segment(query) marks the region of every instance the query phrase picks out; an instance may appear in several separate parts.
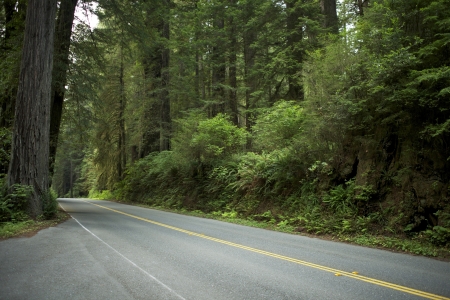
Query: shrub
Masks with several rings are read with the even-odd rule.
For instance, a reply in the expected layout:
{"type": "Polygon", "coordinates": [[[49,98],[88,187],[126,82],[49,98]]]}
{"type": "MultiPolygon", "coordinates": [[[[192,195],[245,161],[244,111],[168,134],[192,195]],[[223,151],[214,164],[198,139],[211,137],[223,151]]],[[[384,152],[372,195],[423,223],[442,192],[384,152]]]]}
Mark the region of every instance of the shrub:
{"type": "Polygon", "coordinates": [[[57,212],[58,204],[56,200],[57,199],[57,195],[55,191],[53,189],[49,189],[46,193],[41,196],[42,203],[43,209],[43,213],[42,217],[45,219],[49,219],[55,216],[57,212]]]}
{"type": "Polygon", "coordinates": [[[208,196],[210,198],[206,206],[208,210],[213,211],[221,210],[227,205],[231,203],[236,197],[235,189],[233,188],[233,184],[237,181],[239,155],[221,164],[216,166],[209,172],[206,184],[205,183],[204,191],[208,196]]]}
{"type": "Polygon", "coordinates": [[[195,160],[196,162],[209,163],[218,159],[223,159],[241,151],[243,146],[246,142],[247,133],[244,128],[239,128],[230,122],[227,115],[219,114],[213,118],[208,119],[205,114],[197,112],[191,112],[184,118],[176,121],[177,125],[179,129],[174,137],[172,141],[173,145],[173,151],[179,155],[182,160],[189,161],[195,160]]]}
{"type": "Polygon", "coordinates": [[[295,101],[283,101],[283,100],[274,104],[274,106],[269,108],[260,109],[259,114],[252,129],[254,137],[254,145],[257,150],[272,151],[276,149],[281,149],[290,145],[294,137],[302,132],[304,119],[303,109],[295,101]]]}
{"type": "Polygon", "coordinates": [[[196,131],[192,136],[190,147],[194,153],[198,154],[200,161],[209,161],[215,159],[228,157],[235,153],[241,151],[243,146],[246,142],[246,137],[247,135],[245,129],[237,127],[231,123],[225,115],[220,114],[213,118],[200,121],[196,131]]]}
{"type": "Polygon", "coordinates": [[[356,185],[354,180],[350,180],[344,184],[339,185],[331,189],[323,198],[323,202],[328,204],[329,208],[334,212],[340,215],[351,216],[357,214],[358,202],[363,203],[367,202],[370,199],[374,192],[371,186],[362,186],[356,185]]]}
{"type": "Polygon", "coordinates": [[[114,198],[114,197],[111,191],[109,190],[102,190],[100,191],[95,189],[91,189],[89,192],[88,197],[92,199],[106,200],[110,200],[114,198]]]}
{"type": "Polygon", "coordinates": [[[152,153],[144,158],[137,161],[127,169],[125,179],[116,185],[116,189],[114,194],[117,198],[128,201],[144,202],[153,204],[174,206],[178,206],[179,195],[183,193],[189,183],[190,174],[189,173],[190,169],[189,165],[184,164],[184,160],[180,159],[178,155],[172,151],[165,151],[158,153],[152,153]]]}
{"type": "Polygon", "coordinates": [[[431,242],[437,245],[441,245],[443,246],[450,245],[450,213],[443,211],[445,210],[441,210],[434,214],[439,218],[439,225],[433,227],[426,230],[425,234],[431,242]]]}
{"type": "Polygon", "coordinates": [[[22,221],[28,218],[26,214],[26,210],[29,198],[32,192],[32,187],[24,185],[15,184],[8,190],[5,180],[5,178],[0,180],[0,222],[17,222],[22,221]]]}
{"type": "Polygon", "coordinates": [[[10,158],[11,140],[11,131],[7,128],[1,127],[0,130],[0,173],[5,173],[8,171],[8,167],[10,158]]]}

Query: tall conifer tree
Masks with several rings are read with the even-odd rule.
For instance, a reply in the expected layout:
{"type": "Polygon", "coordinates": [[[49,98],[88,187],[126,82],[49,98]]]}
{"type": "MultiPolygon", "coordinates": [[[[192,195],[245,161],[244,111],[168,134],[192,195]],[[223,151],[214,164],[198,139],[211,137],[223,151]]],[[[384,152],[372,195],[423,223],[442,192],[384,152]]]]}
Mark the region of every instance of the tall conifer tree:
{"type": "Polygon", "coordinates": [[[49,142],[50,120],[51,90],[51,84],[53,60],[53,49],[56,6],[56,0],[30,0],[27,9],[26,23],[19,84],[16,104],[11,158],[8,175],[8,185],[20,184],[32,186],[33,192],[29,200],[28,213],[34,218],[43,213],[42,198],[49,190],[49,142]]]}

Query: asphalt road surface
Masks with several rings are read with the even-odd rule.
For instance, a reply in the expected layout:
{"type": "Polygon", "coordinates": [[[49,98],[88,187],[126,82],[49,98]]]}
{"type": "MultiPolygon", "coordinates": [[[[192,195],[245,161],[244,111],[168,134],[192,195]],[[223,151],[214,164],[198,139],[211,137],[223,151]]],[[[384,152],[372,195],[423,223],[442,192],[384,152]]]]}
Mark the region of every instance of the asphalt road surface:
{"type": "Polygon", "coordinates": [[[59,203],[73,218],[53,228],[43,230],[33,237],[8,239],[0,242],[0,299],[229,299],[446,299],[450,299],[450,263],[426,258],[373,249],[253,228],[206,219],[198,218],[104,201],[95,201],[83,199],[59,199],[59,203]]]}

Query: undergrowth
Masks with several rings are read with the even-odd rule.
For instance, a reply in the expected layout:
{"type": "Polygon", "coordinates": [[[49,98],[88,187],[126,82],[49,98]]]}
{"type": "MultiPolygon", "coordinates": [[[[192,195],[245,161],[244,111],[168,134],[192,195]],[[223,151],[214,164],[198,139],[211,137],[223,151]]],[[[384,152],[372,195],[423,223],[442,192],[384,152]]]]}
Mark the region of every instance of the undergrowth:
{"type": "Polygon", "coordinates": [[[64,212],[58,210],[52,217],[51,219],[41,220],[27,220],[12,222],[6,222],[0,223],[0,239],[7,239],[7,238],[33,234],[42,229],[54,226],[68,219],[70,216],[64,212]]]}
{"type": "MultiPolygon", "coordinates": [[[[182,128],[173,138],[172,150],[151,154],[137,161],[127,169],[125,178],[116,187],[112,195],[107,193],[90,195],[96,198],[115,198],[119,200],[181,211],[200,212],[214,218],[282,231],[327,236],[355,243],[395,249],[430,256],[440,255],[438,249],[448,252],[450,245],[450,207],[444,184],[437,182],[429,187],[434,190],[422,191],[424,195],[436,195],[433,206],[410,191],[412,175],[400,175],[397,171],[391,170],[400,180],[390,180],[385,176],[386,170],[376,170],[372,159],[363,163],[353,157],[358,153],[351,153],[342,142],[346,132],[329,134],[330,125],[340,127],[345,118],[331,119],[319,126],[312,125],[309,114],[305,114],[304,108],[293,102],[281,101],[270,108],[255,111],[254,130],[250,137],[221,114],[209,121],[203,114],[192,114],[179,121],[182,128]],[[245,138],[253,145],[252,151],[245,151],[245,138]],[[317,135],[326,135],[326,139],[318,139],[317,135]],[[282,120],[275,127],[274,120],[282,120]]],[[[386,157],[380,156],[379,161],[386,161],[386,157]]],[[[359,143],[355,151],[361,151],[359,143]]]]}
{"type": "MultiPolygon", "coordinates": [[[[15,184],[8,188],[5,181],[5,178],[0,178],[0,223],[17,223],[26,222],[29,218],[27,213],[28,209],[28,202],[33,192],[33,188],[27,185],[15,184]]],[[[56,200],[58,195],[51,189],[40,196],[40,198],[42,205],[42,214],[37,217],[38,220],[52,219],[57,212],[58,205],[56,200]]]]}
{"type": "Polygon", "coordinates": [[[89,193],[88,198],[92,199],[101,200],[113,199],[114,197],[113,193],[109,190],[104,190],[100,191],[94,190],[90,190],[89,193]]]}

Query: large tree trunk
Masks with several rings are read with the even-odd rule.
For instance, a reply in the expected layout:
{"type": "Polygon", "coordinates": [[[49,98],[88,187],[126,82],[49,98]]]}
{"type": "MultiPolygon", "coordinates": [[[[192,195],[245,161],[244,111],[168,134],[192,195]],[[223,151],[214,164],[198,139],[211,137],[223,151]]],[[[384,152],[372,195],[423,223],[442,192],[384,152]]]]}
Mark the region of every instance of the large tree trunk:
{"type": "Polygon", "coordinates": [[[169,82],[169,60],[170,52],[168,47],[168,43],[170,36],[169,20],[170,4],[170,0],[165,0],[164,3],[165,5],[164,10],[166,13],[164,17],[161,35],[166,42],[162,50],[161,67],[161,87],[160,98],[161,104],[160,117],[161,121],[160,126],[160,151],[170,150],[171,119],[170,114],[169,82]]]}
{"type": "Polygon", "coordinates": [[[287,69],[288,81],[288,87],[289,89],[287,95],[288,100],[303,100],[304,98],[303,86],[300,82],[301,80],[299,75],[302,71],[303,53],[302,45],[303,33],[301,25],[300,27],[299,18],[303,16],[296,0],[285,0],[287,15],[287,46],[290,51],[292,61],[287,69]]]}
{"type": "Polygon", "coordinates": [[[118,154],[117,168],[118,176],[119,180],[122,180],[124,176],[124,172],[126,165],[126,142],[125,119],[125,110],[126,102],[125,93],[124,70],[123,47],[122,42],[120,45],[120,59],[119,82],[120,89],[119,102],[119,110],[118,114],[119,120],[119,125],[118,148],[118,154]]]}
{"type": "Polygon", "coordinates": [[[336,0],[321,0],[320,2],[322,14],[324,15],[324,22],[323,24],[324,28],[329,29],[330,33],[337,34],[339,33],[338,20],[336,6],[336,0]]]}
{"type": "Polygon", "coordinates": [[[52,77],[52,96],[53,98],[51,106],[50,140],[50,176],[52,176],[54,171],[54,164],[55,160],[59,134],[64,100],[66,79],[66,75],[69,63],[68,59],[69,55],[70,40],[71,36],[75,9],[78,0],[62,0],[59,9],[57,22],[55,30],[54,53],[53,65],[54,67],[52,77]]]}
{"type": "MultiPolygon", "coordinates": [[[[257,38],[257,32],[253,26],[247,26],[243,34],[244,68],[244,80],[246,88],[245,93],[245,122],[247,131],[250,132],[253,125],[252,118],[253,120],[253,114],[251,111],[255,105],[254,100],[251,95],[256,90],[257,82],[254,69],[256,55],[256,51],[252,44],[256,42],[257,38]]],[[[246,23],[250,22],[255,10],[254,5],[251,1],[245,6],[245,21],[246,23]]],[[[246,148],[249,150],[252,148],[252,139],[250,134],[247,140],[246,148]]]]}
{"type": "Polygon", "coordinates": [[[142,158],[153,152],[159,151],[159,141],[160,137],[159,128],[159,124],[160,104],[155,96],[155,91],[158,87],[161,75],[160,70],[161,55],[156,47],[153,47],[151,53],[148,49],[145,54],[142,62],[143,66],[144,84],[145,86],[144,111],[142,119],[142,133],[141,144],[139,148],[139,158],[142,158]]]}
{"type": "Polygon", "coordinates": [[[225,23],[224,16],[224,10],[222,5],[219,5],[216,9],[214,19],[215,37],[214,44],[212,48],[212,95],[214,103],[211,107],[210,116],[213,117],[220,113],[225,113],[225,92],[224,87],[226,76],[226,58],[225,54],[226,48],[226,40],[224,34],[225,23]]]}
{"type": "Polygon", "coordinates": [[[355,4],[357,8],[357,11],[360,16],[364,16],[364,8],[368,7],[369,1],[370,0],[355,0],[355,4]]]}
{"type": "Polygon", "coordinates": [[[20,184],[32,186],[34,191],[29,200],[28,212],[32,218],[42,214],[42,196],[48,192],[49,184],[49,142],[51,87],[53,56],[54,31],[56,8],[56,0],[29,0],[26,18],[26,24],[18,91],[16,105],[11,158],[8,175],[8,185],[20,184]]]}
{"type": "MultiPolygon", "coordinates": [[[[140,152],[140,157],[143,157],[152,152],[167,150],[170,148],[170,128],[171,124],[170,117],[169,80],[169,72],[168,68],[169,62],[169,51],[168,47],[169,31],[169,23],[170,1],[166,0],[162,3],[160,2],[148,3],[145,25],[151,30],[156,29],[159,34],[160,39],[156,41],[151,47],[144,48],[143,59],[143,66],[146,83],[146,101],[149,101],[146,109],[144,119],[149,120],[142,138],[142,146],[140,152]]],[[[146,39],[141,43],[149,43],[146,39]]]]}
{"type": "MultiPolygon", "coordinates": [[[[235,15],[230,16],[229,24],[230,28],[229,35],[230,44],[229,55],[229,82],[230,86],[229,103],[229,107],[231,115],[231,119],[233,123],[237,126],[239,125],[238,112],[237,86],[237,35],[235,15]]],[[[236,0],[230,0],[229,2],[231,7],[235,9],[236,0]]]]}

